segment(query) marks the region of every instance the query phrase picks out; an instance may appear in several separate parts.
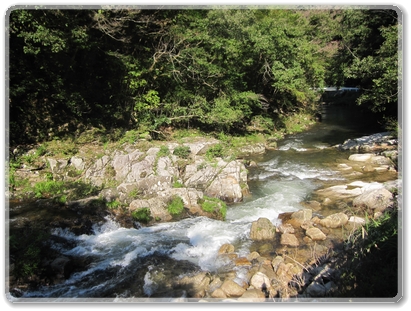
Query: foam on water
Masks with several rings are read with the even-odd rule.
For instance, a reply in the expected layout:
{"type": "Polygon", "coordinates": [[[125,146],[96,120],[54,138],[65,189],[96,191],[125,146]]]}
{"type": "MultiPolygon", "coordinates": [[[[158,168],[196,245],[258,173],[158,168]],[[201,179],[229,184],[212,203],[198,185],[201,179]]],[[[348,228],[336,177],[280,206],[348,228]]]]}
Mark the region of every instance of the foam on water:
{"type": "Polygon", "coordinates": [[[191,226],[186,229],[186,234],[189,239],[189,243],[180,243],[171,250],[171,257],[178,260],[188,260],[200,266],[203,270],[214,271],[218,269],[220,265],[216,263],[216,259],[219,248],[226,243],[233,243],[244,237],[244,226],[236,224],[200,217],[191,226]]]}

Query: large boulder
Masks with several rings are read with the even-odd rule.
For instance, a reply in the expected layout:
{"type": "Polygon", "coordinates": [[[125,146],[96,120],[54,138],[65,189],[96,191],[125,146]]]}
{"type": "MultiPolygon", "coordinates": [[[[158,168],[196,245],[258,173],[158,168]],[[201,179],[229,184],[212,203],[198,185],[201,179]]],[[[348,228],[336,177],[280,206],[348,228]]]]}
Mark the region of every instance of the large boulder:
{"type": "Polygon", "coordinates": [[[270,280],[268,276],[261,272],[257,272],[251,277],[250,284],[252,287],[261,291],[267,291],[271,289],[271,284],[270,280]]]}
{"type": "Polygon", "coordinates": [[[312,217],[312,209],[308,209],[310,208],[306,209],[302,209],[291,214],[291,216],[288,222],[290,224],[296,228],[298,228],[302,225],[310,221],[312,217]]]}
{"type": "Polygon", "coordinates": [[[304,293],[310,297],[324,297],[326,293],[326,289],[323,284],[322,284],[319,282],[312,282],[306,289],[304,293]]]}
{"type": "Polygon", "coordinates": [[[109,164],[110,160],[110,156],[105,155],[101,158],[96,160],[93,165],[92,165],[87,169],[86,170],[84,175],[85,179],[86,180],[90,181],[93,185],[97,186],[101,186],[105,183],[106,179],[106,172],[110,166],[109,164]]]}
{"type": "Polygon", "coordinates": [[[292,246],[290,247],[295,247],[299,246],[299,242],[297,238],[294,234],[288,233],[283,233],[281,236],[281,242],[280,240],[281,245],[292,246]]]}
{"type": "Polygon", "coordinates": [[[367,208],[373,210],[377,212],[381,212],[383,211],[392,205],[393,195],[391,192],[384,188],[376,189],[367,191],[357,197],[353,201],[353,207],[360,207],[367,208]]]}
{"type": "Polygon", "coordinates": [[[167,210],[167,205],[165,201],[161,198],[155,197],[156,198],[146,199],[138,199],[131,202],[129,208],[130,211],[134,211],[138,209],[147,208],[151,209],[150,210],[151,217],[154,219],[164,221],[168,221],[172,220],[172,216],[167,210]]]}
{"type": "Polygon", "coordinates": [[[371,182],[371,183],[360,181],[355,181],[348,184],[338,185],[333,186],[317,190],[314,192],[317,194],[324,197],[332,198],[333,200],[350,198],[358,196],[365,192],[369,190],[376,189],[380,189],[384,187],[382,183],[376,182],[371,182]]]}
{"type": "Polygon", "coordinates": [[[235,297],[237,298],[242,296],[246,290],[234,281],[229,279],[224,281],[220,289],[226,294],[226,296],[231,298],[235,297]]]}
{"type": "MultiPolygon", "coordinates": [[[[144,153],[138,150],[133,150],[131,153],[125,154],[118,152],[113,155],[112,165],[116,173],[115,177],[117,181],[124,182],[126,181],[129,174],[133,165],[139,162],[144,153]]],[[[141,169],[141,175],[143,171],[147,174],[148,170],[149,172],[153,171],[147,167],[146,169],[141,169]]],[[[128,181],[131,182],[136,180],[134,178],[128,181]]],[[[149,163],[145,162],[146,166],[149,166],[149,163]]],[[[133,174],[136,176],[139,174],[133,174]]]]}
{"type": "Polygon", "coordinates": [[[260,302],[265,300],[265,293],[258,289],[247,289],[240,298],[241,298],[240,301],[255,302],[260,302]]]}
{"type": "Polygon", "coordinates": [[[374,155],[375,154],[370,153],[366,153],[364,154],[354,154],[350,155],[348,159],[351,161],[360,162],[365,162],[371,159],[374,155]]]}
{"type": "Polygon", "coordinates": [[[344,150],[369,151],[372,151],[381,149],[385,149],[396,148],[397,142],[389,132],[381,132],[383,133],[378,133],[354,139],[350,139],[346,140],[343,144],[337,145],[334,147],[344,150]]]}
{"type": "Polygon", "coordinates": [[[205,190],[205,194],[211,197],[215,197],[227,202],[232,203],[238,202],[242,201],[244,193],[249,190],[243,188],[248,188],[247,183],[247,172],[244,164],[240,161],[235,160],[230,162],[221,170],[218,173],[211,183],[205,190]]]}
{"type": "Polygon", "coordinates": [[[348,217],[346,214],[342,213],[336,213],[331,215],[330,215],[325,218],[320,220],[320,224],[325,227],[330,228],[336,228],[344,226],[348,221],[348,217]]]}
{"type": "Polygon", "coordinates": [[[269,219],[265,218],[260,218],[256,221],[252,222],[252,223],[250,231],[250,238],[253,240],[261,241],[262,240],[270,240],[274,239],[276,231],[276,229],[272,222],[269,219]]]}
{"type": "Polygon", "coordinates": [[[321,241],[326,239],[326,236],[319,228],[313,227],[306,230],[306,235],[312,239],[314,241],[321,241]]]}
{"type": "Polygon", "coordinates": [[[181,286],[187,290],[189,296],[195,298],[200,298],[205,296],[206,294],[206,290],[207,290],[211,280],[208,273],[206,272],[201,272],[192,276],[185,276],[180,280],[176,283],[181,286]]]}
{"type": "Polygon", "coordinates": [[[253,155],[262,154],[266,152],[266,147],[264,144],[260,143],[256,144],[252,144],[245,146],[241,147],[239,151],[241,157],[242,156],[248,156],[253,155]]]}

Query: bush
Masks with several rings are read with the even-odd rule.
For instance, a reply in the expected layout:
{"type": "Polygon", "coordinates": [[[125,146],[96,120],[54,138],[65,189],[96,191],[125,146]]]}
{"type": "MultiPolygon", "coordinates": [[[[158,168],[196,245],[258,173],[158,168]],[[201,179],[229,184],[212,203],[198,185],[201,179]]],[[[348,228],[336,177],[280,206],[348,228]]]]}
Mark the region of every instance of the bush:
{"type": "Polygon", "coordinates": [[[168,212],[172,215],[178,215],[182,213],[184,209],[184,203],[181,197],[176,196],[174,197],[173,197],[167,208],[168,212]]]}
{"type": "Polygon", "coordinates": [[[110,209],[116,209],[120,207],[121,205],[121,203],[119,201],[115,200],[114,201],[108,202],[107,201],[106,206],[110,209]]]}
{"type": "Polygon", "coordinates": [[[161,146],[160,149],[157,154],[157,158],[165,157],[170,155],[170,151],[167,146],[161,146]]]}
{"type": "Polygon", "coordinates": [[[183,188],[185,187],[184,184],[178,181],[174,181],[172,187],[175,188],[183,188]]]}
{"type": "Polygon", "coordinates": [[[346,262],[340,267],[341,273],[342,295],[353,297],[394,297],[399,293],[398,280],[398,251],[399,243],[398,234],[399,228],[397,207],[390,211],[386,211],[379,219],[373,219],[362,228],[358,230],[352,235],[348,241],[346,257],[346,262]]]}
{"type": "Polygon", "coordinates": [[[152,218],[151,216],[151,212],[149,208],[139,208],[131,213],[132,218],[137,221],[144,223],[148,223],[152,218]]]}
{"type": "Polygon", "coordinates": [[[129,130],[131,131],[127,131],[120,140],[120,144],[126,143],[133,144],[138,140],[139,134],[136,130],[129,130]]]}
{"type": "Polygon", "coordinates": [[[215,214],[220,216],[224,220],[226,216],[227,208],[227,207],[226,203],[221,200],[217,198],[213,198],[205,196],[199,202],[200,205],[202,209],[206,212],[215,214]]]}
{"type": "Polygon", "coordinates": [[[21,228],[17,228],[11,229],[9,238],[10,252],[10,258],[11,262],[14,266],[13,275],[17,280],[28,281],[40,275],[43,271],[42,261],[44,257],[43,250],[46,246],[45,240],[46,242],[48,240],[50,235],[41,228],[34,228],[28,225],[21,228]]]}
{"type": "Polygon", "coordinates": [[[210,160],[214,159],[218,157],[223,157],[224,155],[224,148],[222,144],[216,144],[208,149],[205,156],[206,156],[207,159],[210,160]]]}
{"type": "Polygon", "coordinates": [[[181,158],[187,159],[189,156],[191,152],[190,148],[187,146],[179,146],[175,148],[173,154],[181,158]]]}
{"type": "Polygon", "coordinates": [[[64,182],[60,181],[46,181],[35,184],[34,190],[36,199],[37,198],[48,198],[60,194],[64,191],[64,182]]]}

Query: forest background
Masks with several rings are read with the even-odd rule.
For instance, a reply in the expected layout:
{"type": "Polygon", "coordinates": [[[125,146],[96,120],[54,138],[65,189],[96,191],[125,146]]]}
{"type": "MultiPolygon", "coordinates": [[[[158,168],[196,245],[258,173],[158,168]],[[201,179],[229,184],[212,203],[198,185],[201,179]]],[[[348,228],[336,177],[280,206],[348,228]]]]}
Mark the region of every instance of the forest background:
{"type": "Polygon", "coordinates": [[[144,9],[107,6],[97,8],[65,7],[54,9],[17,7],[10,11],[7,29],[9,70],[6,74],[8,85],[9,128],[6,134],[11,146],[70,137],[74,139],[86,130],[93,128],[108,140],[119,140],[131,131],[136,137],[149,134],[158,138],[163,138],[168,131],[178,129],[195,129],[203,133],[242,135],[258,132],[267,134],[284,126],[284,117],[301,112],[315,113],[319,92],[327,85],[357,87],[362,91],[356,102],[378,115],[381,122],[392,128],[396,127],[398,108],[400,58],[398,46],[401,23],[394,8],[357,9],[338,7],[319,9],[306,9],[302,7],[265,9],[260,7],[188,9],[144,9]]]}

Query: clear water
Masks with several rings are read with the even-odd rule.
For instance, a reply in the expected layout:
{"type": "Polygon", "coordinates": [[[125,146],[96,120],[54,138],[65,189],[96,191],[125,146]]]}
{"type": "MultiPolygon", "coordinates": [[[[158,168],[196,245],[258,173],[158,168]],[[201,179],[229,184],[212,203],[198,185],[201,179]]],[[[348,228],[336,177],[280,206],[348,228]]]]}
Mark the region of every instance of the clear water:
{"type": "MultiPolygon", "coordinates": [[[[370,127],[358,117],[357,112],[338,107],[326,106],[323,112],[323,121],[304,133],[291,135],[279,143],[279,149],[254,158],[258,164],[258,168],[250,168],[249,179],[251,194],[243,202],[229,206],[225,221],[212,220],[205,217],[190,218],[176,222],[164,223],[140,229],[125,229],[109,219],[103,226],[94,226],[94,234],[77,236],[61,229],[56,229],[52,234],[74,242],[74,247],[66,249],[58,242],[53,246],[69,256],[88,258],[90,263],[86,270],[77,272],[62,284],[55,285],[32,292],[26,292],[23,297],[146,297],[154,295],[159,285],[155,279],[154,268],[160,269],[171,278],[185,274],[184,267],[205,271],[217,272],[223,270],[227,263],[216,258],[219,248],[225,243],[230,243],[236,246],[236,250],[240,256],[247,254],[250,246],[249,233],[251,222],[261,217],[266,217],[276,224],[280,213],[294,211],[302,207],[298,204],[326,181],[343,179],[333,168],[338,159],[347,158],[347,154],[328,147],[341,143],[346,139],[357,137],[379,131],[370,127]],[[169,259],[182,265],[171,265],[169,259]]],[[[241,279],[241,270],[237,275],[241,279]]]]}

